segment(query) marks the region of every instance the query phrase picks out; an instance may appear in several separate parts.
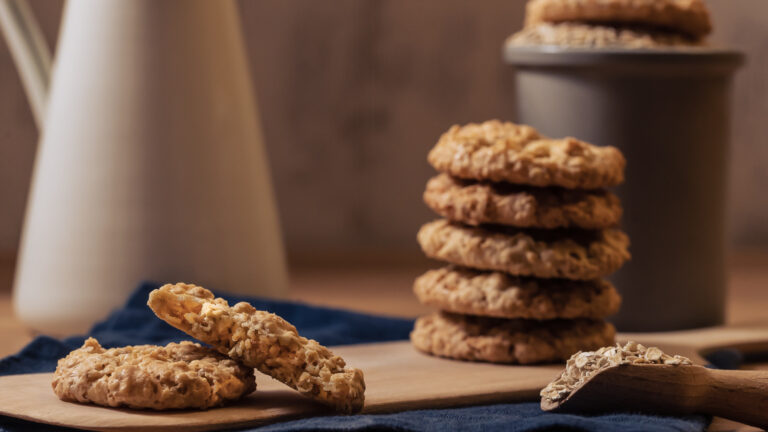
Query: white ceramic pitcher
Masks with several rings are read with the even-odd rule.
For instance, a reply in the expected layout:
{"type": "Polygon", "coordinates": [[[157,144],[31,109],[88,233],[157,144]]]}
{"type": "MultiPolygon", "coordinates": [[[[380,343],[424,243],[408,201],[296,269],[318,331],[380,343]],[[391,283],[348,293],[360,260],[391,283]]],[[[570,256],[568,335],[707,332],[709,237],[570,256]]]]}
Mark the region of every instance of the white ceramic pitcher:
{"type": "Polygon", "coordinates": [[[1,0],[4,11],[2,25],[42,128],[15,279],[14,300],[17,316],[34,329],[55,335],[82,331],[122,303],[139,281],[191,282],[231,292],[278,296],[287,289],[287,272],[264,146],[262,142],[236,5],[230,0],[159,1],[155,0],[69,0],[66,6],[46,105],[45,55],[40,55],[40,36],[23,0],[1,0]]]}

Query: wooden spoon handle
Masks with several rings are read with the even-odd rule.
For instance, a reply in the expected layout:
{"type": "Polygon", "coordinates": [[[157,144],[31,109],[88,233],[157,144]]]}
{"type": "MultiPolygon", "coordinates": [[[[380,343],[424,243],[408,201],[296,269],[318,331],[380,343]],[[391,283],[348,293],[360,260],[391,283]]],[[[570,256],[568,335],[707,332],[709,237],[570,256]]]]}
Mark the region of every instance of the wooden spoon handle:
{"type": "Polygon", "coordinates": [[[706,412],[723,417],[763,428],[768,427],[768,371],[718,370],[708,369],[709,382],[706,412]]]}

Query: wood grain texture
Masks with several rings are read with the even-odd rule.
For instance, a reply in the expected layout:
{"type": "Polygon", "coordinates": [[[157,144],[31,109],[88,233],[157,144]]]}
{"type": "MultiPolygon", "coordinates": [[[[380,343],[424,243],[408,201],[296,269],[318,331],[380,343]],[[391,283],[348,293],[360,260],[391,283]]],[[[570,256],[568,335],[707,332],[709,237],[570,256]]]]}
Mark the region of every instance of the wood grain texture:
{"type": "MultiPolygon", "coordinates": [[[[413,280],[427,269],[428,264],[422,266],[396,266],[392,265],[364,268],[305,268],[292,272],[290,298],[305,303],[356,310],[361,312],[411,318],[429,313],[432,309],[418,303],[412,291],[413,280]]],[[[757,251],[753,252],[745,251],[733,256],[729,265],[727,323],[733,327],[768,325],[768,317],[765,312],[768,308],[768,254],[757,251]]],[[[0,357],[13,354],[33,337],[24,326],[14,317],[9,293],[10,285],[0,286],[0,357]]],[[[11,281],[13,267],[0,262],[0,280],[11,281]]],[[[695,336],[696,329],[688,333],[695,336]]]]}
{"type": "MultiPolygon", "coordinates": [[[[242,18],[288,249],[292,256],[354,250],[357,254],[386,249],[419,256],[412,234],[432,215],[420,201],[425,182],[434,173],[425,161],[427,151],[450,124],[494,118],[513,118],[512,70],[501,63],[500,50],[503,39],[521,26],[524,0],[487,0],[472,2],[461,0],[331,0],[323,3],[310,0],[262,0],[240,2],[242,18]]],[[[744,48],[751,60],[737,75],[734,102],[731,193],[732,239],[741,244],[768,244],[768,200],[760,200],[762,185],[768,183],[768,146],[764,146],[768,130],[768,79],[765,47],[768,42],[768,4],[763,0],[740,0],[737,8],[728,0],[707,0],[714,14],[715,42],[744,48]]],[[[19,80],[4,43],[0,41],[0,178],[0,250],[15,252],[20,232],[37,135],[19,80]]],[[[49,40],[54,43],[62,1],[31,0],[49,40]]]]}
{"type": "Polygon", "coordinates": [[[10,295],[8,292],[0,292],[0,357],[4,357],[18,351],[31,340],[31,335],[26,328],[16,317],[12,307],[10,295]]]}
{"type": "MultiPolygon", "coordinates": [[[[400,267],[390,266],[363,269],[313,268],[295,272],[292,279],[292,298],[310,303],[348,308],[374,313],[411,317],[426,313],[429,309],[417,303],[411,291],[411,281],[427,267],[400,267]]],[[[768,291],[764,290],[768,283],[768,254],[743,252],[735,256],[731,261],[730,270],[728,320],[730,325],[742,328],[759,327],[767,325],[765,311],[768,307],[768,291]]],[[[7,293],[0,293],[0,357],[14,353],[30,340],[31,336],[20,322],[14,318],[10,302],[10,297],[7,293]]],[[[678,333],[669,340],[659,340],[673,352],[695,354],[699,348],[673,347],[681,339],[696,342],[701,336],[694,331],[678,333]]],[[[717,417],[708,430],[719,432],[731,431],[752,432],[758,429],[717,417]]],[[[749,365],[749,368],[768,369],[766,364],[749,365]]],[[[268,382],[263,379],[258,382],[262,390],[267,388],[268,382]]],[[[12,267],[6,266],[6,277],[10,278],[12,267]]],[[[732,335],[728,339],[733,342],[732,335]]],[[[759,348],[759,344],[751,347],[759,348]]]]}
{"type": "MultiPolygon", "coordinates": [[[[333,348],[334,352],[344,357],[349,364],[364,370],[367,383],[365,413],[393,412],[407,409],[444,407],[498,401],[535,400],[538,396],[538,390],[557,374],[560,366],[514,367],[488,364],[459,362],[427,356],[416,352],[408,342],[386,343],[333,348]]],[[[32,374],[0,377],[0,414],[46,423],[92,430],[160,430],[191,431],[238,427],[269,423],[289,418],[332,413],[277,382],[259,373],[257,379],[258,390],[240,403],[226,407],[204,411],[189,411],[160,413],[99,407],[62,402],[53,393],[50,386],[52,374],[32,374]]]]}
{"type": "Polygon", "coordinates": [[[711,370],[707,369],[707,384],[709,389],[704,406],[707,411],[719,416],[749,424],[757,427],[768,428],[768,389],[768,371],[755,371],[711,370]]]}
{"type": "Polygon", "coordinates": [[[413,234],[430,213],[421,202],[421,194],[431,169],[426,162],[426,152],[451,123],[512,116],[511,71],[500,63],[500,41],[522,22],[522,2],[493,0],[470,3],[459,0],[415,2],[406,0],[335,0],[330,4],[308,1],[272,2],[242,2],[242,12],[264,125],[287,243],[292,251],[307,253],[311,251],[349,249],[366,251],[389,248],[418,254],[413,242],[413,234]],[[306,224],[304,209],[312,209],[312,224],[306,224]]]}
{"type": "MultiPolygon", "coordinates": [[[[417,352],[408,341],[337,347],[332,349],[351,365],[364,371],[367,386],[364,413],[395,412],[405,410],[469,405],[495,402],[536,401],[540,390],[562,370],[562,365],[514,366],[456,361],[429,356],[417,352]]],[[[286,388],[283,384],[259,374],[257,378],[258,390],[242,402],[226,407],[208,410],[159,413],[124,409],[113,409],[62,402],[53,393],[50,386],[51,374],[30,374],[0,377],[0,414],[46,423],[92,430],[117,431],[154,430],[196,431],[266,424],[291,418],[328,414],[327,410],[286,388]]],[[[619,341],[636,340],[647,345],[660,346],[665,352],[685,355],[700,365],[703,361],[698,352],[734,342],[768,348],[768,326],[744,329],[715,328],[701,331],[694,337],[687,332],[669,333],[657,341],[656,335],[618,335],[619,341]]]]}
{"type": "Polygon", "coordinates": [[[685,415],[705,413],[743,422],[758,427],[768,427],[768,412],[764,409],[768,401],[768,371],[740,371],[711,369],[696,365],[633,364],[611,366],[593,375],[561,401],[542,400],[541,407],[546,411],[569,413],[590,413],[632,411],[673,415],[685,415]]]}

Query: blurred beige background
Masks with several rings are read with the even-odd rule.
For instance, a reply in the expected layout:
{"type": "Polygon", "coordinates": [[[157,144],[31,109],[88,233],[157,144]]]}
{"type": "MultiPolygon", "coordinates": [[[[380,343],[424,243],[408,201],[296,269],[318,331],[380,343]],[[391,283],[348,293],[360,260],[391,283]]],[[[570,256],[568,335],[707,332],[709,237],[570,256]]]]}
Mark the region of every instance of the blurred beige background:
{"type": "MultiPolygon", "coordinates": [[[[420,202],[423,185],[432,173],[424,158],[440,133],[454,123],[498,118],[513,119],[512,71],[500,62],[500,48],[505,37],[521,27],[524,0],[326,0],[252,0],[240,2],[242,16],[289,256],[293,264],[337,264],[348,262],[394,262],[420,259],[414,237],[419,225],[433,217],[420,202]]],[[[748,65],[738,73],[735,88],[730,194],[730,238],[735,248],[768,248],[768,144],[768,2],[764,0],[708,0],[716,27],[713,42],[742,49],[749,55],[748,65]]],[[[35,126],[7,47],[0,41],[0,289],[8,286],[21,228],[37,138],[35,126]]],[[[50,43],[55,45],[62,0],[31,0],[50,43]]]]}

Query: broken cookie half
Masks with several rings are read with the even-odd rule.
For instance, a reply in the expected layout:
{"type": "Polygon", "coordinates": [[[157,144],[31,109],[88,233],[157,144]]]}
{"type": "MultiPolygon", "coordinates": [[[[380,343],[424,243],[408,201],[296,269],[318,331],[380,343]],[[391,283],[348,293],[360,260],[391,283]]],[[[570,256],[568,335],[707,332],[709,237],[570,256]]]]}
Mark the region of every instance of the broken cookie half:
{"type": "Polygon", "coordinates": [[[223,298],[217,298],[207,289],[194,285],[179,283],[165,285],[150,293],[148,305],[158,317],[195,338],[212,346],[221,353],[247,366],[255,368],[297,390],[302,394],[345,413],[359,412],[364,404],[365,383],[362,371],[346,365],[344,360],[316,341],[300,336],[295,327],[277,315],[256,309],[244,301],[231,306],[223,298]]]}

